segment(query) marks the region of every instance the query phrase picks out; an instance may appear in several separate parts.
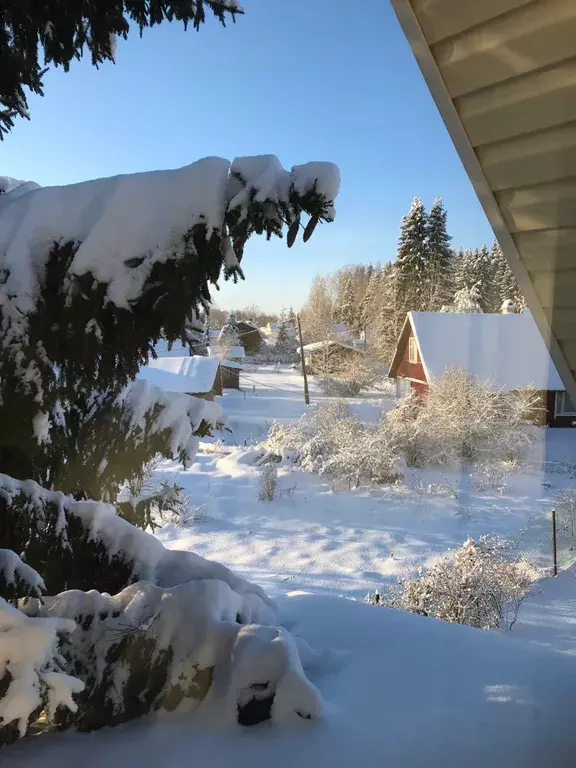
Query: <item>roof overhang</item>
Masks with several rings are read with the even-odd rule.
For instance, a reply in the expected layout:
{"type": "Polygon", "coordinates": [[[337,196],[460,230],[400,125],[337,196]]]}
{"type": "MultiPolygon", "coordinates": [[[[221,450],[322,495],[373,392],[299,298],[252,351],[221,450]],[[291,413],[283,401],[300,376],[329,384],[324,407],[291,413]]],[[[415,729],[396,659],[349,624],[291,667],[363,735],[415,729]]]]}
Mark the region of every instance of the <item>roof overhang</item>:
{"type": "Polygon", "coordinates": [[[576,402],[576,2],[572,0],[390,0],[393,7],[482,206],[514,274],[568,392],[576,402]]]}

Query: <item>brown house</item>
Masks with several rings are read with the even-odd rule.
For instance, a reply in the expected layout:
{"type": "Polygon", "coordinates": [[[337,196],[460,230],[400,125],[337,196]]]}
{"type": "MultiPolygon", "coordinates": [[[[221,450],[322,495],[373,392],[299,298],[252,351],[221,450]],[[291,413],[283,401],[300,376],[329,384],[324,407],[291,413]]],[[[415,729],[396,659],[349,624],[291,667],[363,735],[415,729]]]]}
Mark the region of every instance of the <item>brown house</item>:
{"type": "Polygon", "coordinates": [[[258,327],[249,321],[237,321],[237,327],[241,342],[247,356],[251,356],[256,355],[261,352],[263,341],[263,337],[258,327]]]}
{"type": "Polygon", "coordinates": [[[337,374],[345,368],[348,361],[354,356],[360,354],[364,354],[364,344],[354,344],[348,341],[328,340],[309,344],[303,346],[304,356],[304,360],[307,371],[313,374],[317,373],[328,374],[337,374]]]}
{"type": "Polygon", "coordinates": [[[395,379],[397,395],[401,396],[412,388],[425,398],[431,381],[441,376],[446,369],[457,366],[473,375],[490,382],[496,392],[507,392],[531,386],[540,392],[543,410],[541,424],[556,427],[572,427],[576,421],[576,408],[572,404],[530,312],[526,310],[519,314],[485,314],[412,312],[407,315],[390,368],[389,377],[395,379]]]}

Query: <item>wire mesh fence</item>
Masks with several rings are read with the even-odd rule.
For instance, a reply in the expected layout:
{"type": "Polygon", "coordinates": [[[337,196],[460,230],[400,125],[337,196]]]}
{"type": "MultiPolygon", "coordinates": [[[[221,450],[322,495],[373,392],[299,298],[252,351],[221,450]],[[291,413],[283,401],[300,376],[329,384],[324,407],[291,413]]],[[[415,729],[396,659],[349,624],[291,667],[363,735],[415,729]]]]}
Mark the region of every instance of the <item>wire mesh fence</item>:
{"type": "Polygon", "coordinates": [[[534,566],[540,577],[554,575],[576,563],[576,516],[561,505],[558,509],[545,509],[531,517],[523,528],[511,532],[507,537],[510,547],[510,552],[512,556],[525,559],[534,566]]]}

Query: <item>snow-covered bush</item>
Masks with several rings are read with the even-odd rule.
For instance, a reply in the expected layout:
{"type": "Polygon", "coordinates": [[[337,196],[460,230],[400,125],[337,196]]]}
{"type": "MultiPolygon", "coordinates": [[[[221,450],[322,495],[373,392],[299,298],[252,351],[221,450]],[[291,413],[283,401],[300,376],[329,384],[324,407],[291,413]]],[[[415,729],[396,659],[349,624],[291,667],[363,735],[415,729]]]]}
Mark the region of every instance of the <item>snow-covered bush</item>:
{"type": "Polygon", "coordinates": [[[318,386],[325,395],[345,398],[358,396],[362,392],[372,387],[384,378],[384,371],[381,364],[368,352],[356,352],[348,358],[343,360],[331,371],[322,372],[317,378],[318,386]]]}
{"type": "Polygon", "coordinates": [[[389,412],[386,418],[389,427],[394,433],[406,462],[411,466],[442,465],[458,461],[473,463],[506,461],[515,462],[524,458],[535,434],[534,423],[539,405],[538,393],[531,389],[523,389],[505,393],[493,389],[490,382],[477,378],[458,367],[446,369],[443,376],[431,382],[427,396],[422,399],[412,391],[399,401],[396,409],[389,412]]]}
{"type": "Polygon", "coordinates": [[[270,430],[268,439],[264,446],[267,452],[260,461],[267,461],[271,457],[298,462],[302,468],[322,475],[326,474],[350,487],[357,487],[364,481],[379,483],[395,482],[399,477],[396,463],[399,455],[382,418],[375,424],[365,424],[357,417],[345,402],[338,400],[318,405],[310,409],[297,421],[289,423],[275,423],[270,430]]]}
{"type": "Polygon", "coordinates": [[[30,618],[0,598],[0,747],[25,735],[31,723],[43,713],[48,724],[53,723],[57,714],[65,711],[76,712],[77,705],[73,698],[84,689],[82,680],[63,671],[63,660],[59,653],[58,646],[63,636],[74,631],[76,625],[73,620],[62,618],[30,618]]]}
{"type": "Polygon", "coordinates": [[[277,467],[273,462],[265,464],[259,477],[258,486],[258,500],[263,501],[271,501],[275,499],[278,494],[278,480],[277,467]]]}
{"type": "Polygon", "coordinates": [[[511,628],[515,621],[520,605],[529,592],[531,584],[539,577],[536,569],[524,559],[510,560],[507,541],[496,537],[483,536],[477,541],[469,539],[451,555],[442,558],[428,571],[420,571],[417,577],[400,581],[397,587],[368,596],[368,600],[374,604],[388,606],[447,621],[485,629],[511,628]]]}

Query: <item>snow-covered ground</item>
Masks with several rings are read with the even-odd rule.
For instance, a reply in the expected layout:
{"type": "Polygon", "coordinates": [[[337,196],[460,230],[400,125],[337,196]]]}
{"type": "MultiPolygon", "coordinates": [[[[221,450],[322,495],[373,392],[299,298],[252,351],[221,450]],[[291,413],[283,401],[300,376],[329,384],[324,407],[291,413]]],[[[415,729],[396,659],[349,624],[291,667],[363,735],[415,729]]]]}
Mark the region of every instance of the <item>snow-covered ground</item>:
{"type": "MultiPolygon", "coordinates": [[[[297,418],[305,411],[301,378],[296,371],[245,371],[242,392],[227,391],[220,401],[233,431],[202,443],[195,464],[187,471],[167,462],[157,473],[185,487],[198,511],[186,524],[165,523],[156,535],[170,549],[189,549],[226,564],[241,575],[261,584],[278,602],[283,626],[322,652],[317,658],[303,659],[307,674],[318,687],[326,703],[326,721],[288,731],[264,725],[249,729],[218,726],[201,707],[193,716],[155,716],[95,734],[58,734],[12,746],[3,757],[7,768],[60,768],[61,764],[81,762],[87,768],[108,764],[135,767],[209,765],[218,768],[264,764],[279,766],[410,766],[523,768],[553,762],[566,766],[566,756],[576,751],[576,735],[571,725],[576,704],[576,583],[572,569],[537,584],[512,631],[502,634],[463,627],[369,605],[360,600],[367,592],[428,563],[471,536],[494,532],[504,535],[524,527],[551,505],[554,497],[575,482],[569,474],[550,470],[576,461],[576,430],[542,430],[529,471],[507,479],[504,489],[477,488],[465,476],[429,470],[409,471],[402,486],[350,491],[332,489],[328,480],[297,469],[280,473],[281,497],[273,502],[257,501],[258,470],[253,466],[254,444],[263,439],[272,420],[297,418]]],[[[384,393],[375,393],[352,404],[363,419],[376,418],[379,405],[393,405],[384,393]]],[[[544,561],[548,554],[544,543],[541,552],[544,561]]]]}
{"type": "Polygon", "coordinates": [[[197,710],[194,716],[151,717],[119,727],[88,734],[58,734],[11,746],[1,758],[8,768],[60,768],[64,765],[81,765],[86,768],[114,765],[130,768],[205,766],[212,768],[250,768],[261,765],[283,768],[327,766],[334,768],[378,768],[382,766],[414,768],[538,768],[543,765],[570,765],[576,742],[572,723],[576,706],[576,659],[490,633],[352,601],[297,593],[281,600],[285,624],[293,634],[306,637],[314,647],[338,649],[307,671],[326,701],[327,719],[320,723],[303,722],[299,729],[220,727],[197,710]]]}
{"type": "MultiPolygon", "coordinates": [[[[543,430],[541,443],[535,446],[531,471],[508,478],[503,489],[479,488],[464,475],[436,470],[409,471],[402,485],[352,491],[335,490],[328,479],[295,468],[280,470],[280,498],[270,502],[257,501],[258,469],[253,466],[254,444],[264,439],[273,420],[295,420],[305,411],[301,376],[296,371],[267,369],[243,374],[243,392],[228,390],[220,400],[232,431],[221,436],[220,442],[202,443],[196,462],[187,472],[170,462],[160,468],[159,475],[186,488],[198,510],[196,520],[184,525],[166,523],[156,534],[168,548],[189,549],[221,562],[261,585],[275,597],[289,590],[308,590],[327,595],[363,598],[366,593],[431,562],[449,549],[484,533],[506,535],[529,524],[534,535],[519,540],[518,547],[543,567],[551,565],[549,528],[543,515],[556,495],[574,483],[568,475],[542,470],[542,460],[566,461],[576,456],[576,430],[543,430]],[[542,529],[532,519],[545,523],[542,529]]],[[[374,391],[369,397],[352,401],[353,409],[365,420],[376,418],[379,408],[393,406],[391,397],[374,391]]],[[[321,400],[312,383],[312,400],[321,400]]]]}

